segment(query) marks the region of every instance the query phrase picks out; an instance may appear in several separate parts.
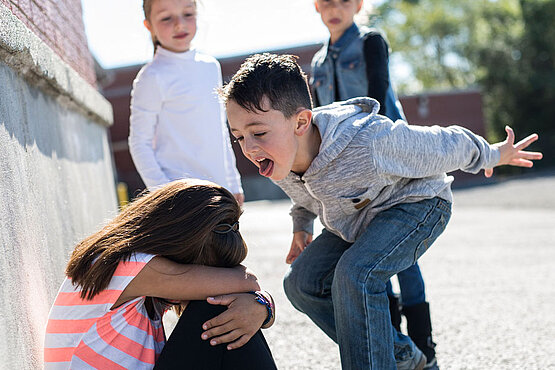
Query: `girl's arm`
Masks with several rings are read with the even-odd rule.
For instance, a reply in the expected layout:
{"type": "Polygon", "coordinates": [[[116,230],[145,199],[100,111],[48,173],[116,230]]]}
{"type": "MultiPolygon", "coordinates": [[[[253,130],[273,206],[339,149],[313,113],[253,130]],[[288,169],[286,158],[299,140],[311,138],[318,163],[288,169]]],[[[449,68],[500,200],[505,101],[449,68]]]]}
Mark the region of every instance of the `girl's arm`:
{"type": "Polygon", "coordinates": [[[153,257],[127,286],[120,296],[114,307],[140,296],[148,296],[176,300],[203,300],[210,296],[241,292],[255,291],[260,289],[256,276],[248,271],[242,266],[231,268],[222,268],[199,265],[185,265],[177,263],[163,257],[153,257]]]}
{"type": "Polygon", "coordinates": [[[368,96],[377,100],[380,104],[380,109],[379,114],[385,114],[385,99],[387,90],[389,87],[389,74],[388,63],[389,53],[388,46],[384,38],[378,32],[370,32],[365,36],[363,50],[366,66],[368,85],[368,96]]]}
{"type": "Polygon", "coordinates": [[[159,112],[161,111],[163,98],[159,84],[155,75],[143,69],[139,74],[134,82],[131,103],[130,128],[128,141],[130,153],[133,159],[134,164],[146,186],[150,189],[167,183],[170,181],[163,172],[155,157],[153,145],[159,112]]]}
{"type": "MultiPolygon", "coordinates": [[[[146,265],[133,279],[126,287],[113,307],[118,306],[137,297],[148,296],[182,301],[197,300],[202,300],[231,293],[248,292],[261,290],[256,277],[243,266],[231,268],[222,268],[199,265],[185,265],[177,263],[163,257],[154,257],[146,265]]],[[[209,321],[213,326],[205,326],[205,330],[212,329],[209,333],[204,333],[203,339],[210,339],[211,346],[229,342],[228,349],[238,348],[245,344],[259,329],[267,317],[267,309],[253,299],[252,294],[239,294],[230,296],[230,302],[210,302],[216,304],[227,304],[228,310],[209,321]],[[223,328],[226,335],[213,338],[213,336],[222,334],[223,328]]],[[[273,319],[265,327],[273,323],[273,319]]]]}

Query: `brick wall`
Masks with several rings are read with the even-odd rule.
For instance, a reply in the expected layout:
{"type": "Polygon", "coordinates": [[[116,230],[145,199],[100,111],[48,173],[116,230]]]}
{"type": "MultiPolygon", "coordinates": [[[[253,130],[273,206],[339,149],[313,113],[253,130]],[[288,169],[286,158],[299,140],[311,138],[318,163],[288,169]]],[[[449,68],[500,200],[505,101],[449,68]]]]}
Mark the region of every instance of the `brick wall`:
{"type": "Polygon", "coordinates": [[[80,0],[0,0],[16,16],[46,44],[87,81],[92,85],[96,84],[93,60],[88,47],[85,33],[80,0]]]}

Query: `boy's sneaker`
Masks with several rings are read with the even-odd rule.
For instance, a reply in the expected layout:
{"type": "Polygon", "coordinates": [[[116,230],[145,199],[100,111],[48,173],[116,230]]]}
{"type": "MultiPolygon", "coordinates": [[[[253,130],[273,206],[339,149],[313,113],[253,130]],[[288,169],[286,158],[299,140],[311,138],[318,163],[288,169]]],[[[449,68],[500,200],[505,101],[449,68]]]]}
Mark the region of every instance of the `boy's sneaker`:
{"type": "Polygon", "coordinates": [[[439,370],[439,368],[437,364],[437,360],[434,356],[432,359],[425,364],[424,369],[425,370],[439,370]]]}
{"type": "Polygon", "coordinates": [[[426,370],[439,370],[437,363],[435,348],[436,344],[432,340],[431,336],[425,338],[415,338],[414,342],[423,352],[427,358],[427,362],[424,368],[426,370]]]}
{"type": "Polygon", "coordinates": [[[395,362],[398,370],[422,370],[425,368],[427,361],[426,357],[420,349],[414,345],[413,347],[412,355],[405,359],[400,361],[395,362]]]}

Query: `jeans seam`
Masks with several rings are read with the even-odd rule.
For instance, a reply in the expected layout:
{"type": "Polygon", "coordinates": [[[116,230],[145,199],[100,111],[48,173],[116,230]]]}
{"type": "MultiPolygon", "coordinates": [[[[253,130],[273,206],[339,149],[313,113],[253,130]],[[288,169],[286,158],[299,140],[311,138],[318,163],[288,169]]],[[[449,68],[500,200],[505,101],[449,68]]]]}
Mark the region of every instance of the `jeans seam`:
{"type": "Polygon", "coordinates": [[[441,198],[435,198],[435,204],[433,204],[430,210],[426,214],[426,215],[422,221],[418,222],[418,224],[399,242],[381,259],[380,259],[366,275],[364,281],[366,282],[368,276],[381,261],[389,256],[396,248],[396,247],[400,245],[413,235],[416,230],[423,224],[426,223],[431,216],[433,212],[436,208],[441,208],[441,210],[449,214],[451,213],[450,207],[451,203],[441,198]]]}
{"type": "Polygon", "coordinates": [[[440,209],[448,213],[451,213],[451,203],[443,199],[439,198],[438,199],[439,201],[437,205],[440,209]]]}
{"type": "MultiPolygon", "coordinates": [[[[438,197],[436,203],[426,217],[424,221],[420,222],[415,229],[415,230],[423,224],[430,217],[433,212],[437,209],[446,213],[450,213],[449,204],[446,200],[439,198],[438,197]]],[[[430,228],[430,232],[428,236],[421,241],[417,246],[414,252],[413,260],[413,264],[417,262],[418,258],[417,255],[422,245],[425,241],[429,240],[430,236],[433,235],[436,228],[440,223],[445,225],[445,217],[443,213],[442,213],[439,218],[437,222],[430,228]]]]}
{"type": "MultiPolygon", "coordinates": [[[[435,230],[438,225],[446,223],[444,221],[444,216],[445,215],[441,214],[439,219],[431,228],[429,235],[425,238],[419,243],[418,244],[415,250],[413,258],[413,264],[417,262],[418,259],[417,254],[424,242],[428,241],[432,235],[433,235],[435,230]]],[[[428,246],[428,248],[426,250],[430,248],[428,246]]]]}
{"type": "MultiPolygon", "coordinates": [[[[376,266],[384,259],[390,256],[390,255],[398,246],[402,244],[414,234],[422,224],[426,223],[431,216],[436,207],[437,206],[433,206],[426,214],[426,215],[423,220],[420,221],[407,235],[390,250],[388,254],[381,259],[378,263],[374,265],[374,267],[376,266]]],[[[370,274],[370,272],[369,272],[366,277],[365,282],[366,280],[370,274]]],[[[370,270],[373,271],[374,269],[370,270]]]]}
{"type": "MultiPolygon", "coordinates": [[[[319,280],[322,282],[321,286],[319,290],[320,292],[320,297],[324,297],[327,296],[324,291],[326,284],[322,283],[325,281],[332,275],[333,275],[335,271],[335,267],[334,269],[332,269],[325,275],[323,279],[319,280]]],[[[331,288],[331,285],[330,286],[331,288]]]]}
{"type": "MultiPolygon", "coordinates": [[[[370,340],[373,336],[371,332],[372,329],[368,322],[368,319],[366,316],[364,320],[366,328],[366,333],[368,333],[368,335],[366,339],[366,353],[368,353],[369,359],[369,365],[372,366],[373,360],[372,352],[370,346],[370,340]]],[[[367,313],[368,312],[367,301],[368,300],[364,299],[364,312],[367,313]]],[[[367,316],[366,314],[364,315],[367,316]]]]}
{"type": "MultiPolygon", "coordinates": [[[[427,213],[423,220],[418,223],[400,242],[396,243],[392,249],[376,263],[374,264],[372,268],[368,270],[364,278],[364,284],[366,285],[369,277],[375,269],[382,261],[388,257],[395,251],[398,246],[402,244],[415,233],[416,230],[430,218],[434,210],[437,208],[438,203],[436,200],[436,203],[427,213]]],[[[370,338],[373,336],[371,335],[366,338],[367,352],[369,356],[370,364],[372,364],[372,353],[370,349],[370,338]]],[[[370,334],[371,327],[368,323],[366,317],[365,322],[366,327],[365,329],[368,334],[370,334]]],[[[365,312],[368,312],[367,301],[368,300],[364,299],[364,308],[365,312]]]]}

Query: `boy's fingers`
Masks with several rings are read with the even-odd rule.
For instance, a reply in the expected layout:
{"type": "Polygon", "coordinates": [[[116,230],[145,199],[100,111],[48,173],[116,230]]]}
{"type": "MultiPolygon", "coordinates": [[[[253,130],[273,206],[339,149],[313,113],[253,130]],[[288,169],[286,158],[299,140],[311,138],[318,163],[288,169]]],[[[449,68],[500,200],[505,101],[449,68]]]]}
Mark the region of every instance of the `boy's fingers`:
{"type": "Polygon", "coordinates": [[[527,147],[538,139],[538,135],[536,134],[532,134],[515,144],[515,148],[518,150],[521,150],[527,147]]]}
{"type": "Polygon", "coordinates": [[[543,154],[540,152],[534,152],[524,151],[520,151],[519,154],[521,158],[529,160],[538,160],[543,158],[543,154]]]}
{"type": "Polygon", "coordinates": [[[514,166],[525,167],[533,167],[533,162],[528,160],[522,159],[514,159],[510,164],[514,166]]]}
{"type": "Polygon", "coordinates": [[[299,253],[296,253],[296,251],[291,250],[287,256],[286,259],[286,263],[289,264],[290,264],[298,257],[299,253]]]}
{"type": "Polygon", "coordinates": [[[493,173],[493,169],[491,168],[487,168],[489,169],[485,169],[484,172],[485,177],[489,177],[488,178],[492,176],[493,173]]]}
{"type": "Polygon", "coordinates": [[[507,126],[505,126],[505,130],[507,134],[507,142],[513,145],[515,138],[514,132],[511,127],[507,126]]]}

